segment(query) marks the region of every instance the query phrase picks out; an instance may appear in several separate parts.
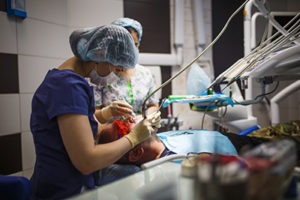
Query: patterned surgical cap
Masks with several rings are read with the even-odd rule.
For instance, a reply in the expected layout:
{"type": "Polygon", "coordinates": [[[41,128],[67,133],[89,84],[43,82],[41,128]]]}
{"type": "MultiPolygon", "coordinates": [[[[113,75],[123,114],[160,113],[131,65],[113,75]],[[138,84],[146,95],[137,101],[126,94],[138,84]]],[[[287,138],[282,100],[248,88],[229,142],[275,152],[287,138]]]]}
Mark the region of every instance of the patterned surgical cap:
{"type": "Polygon", "coordinates": [[[116,19],[116,20],[112,22],[112,24],[124,27],[125,28],[130,27],[136,30],[137,34],[138,32],[139,44],[137,45],[140,45],[141,38],[142,36],[142,32],[143,32],[141,24],[137,21],[133,19],[129,18],[120,18],[116,19]]]}
{"type": "Polygon", "coordinates": [[[115,66],[121,66],[127,68],[134,68],[137,62],[138,58],[138,53],[135,46],[134,42],[129,32],[124,28],[119,26],[113,25],[107,25],[105,26],[95,27],[89,28],[85,28],[73,31],[70,36],[69,40],[73,54],[80,59],[84,61],[106,62],[110,63],[115,66]]]}

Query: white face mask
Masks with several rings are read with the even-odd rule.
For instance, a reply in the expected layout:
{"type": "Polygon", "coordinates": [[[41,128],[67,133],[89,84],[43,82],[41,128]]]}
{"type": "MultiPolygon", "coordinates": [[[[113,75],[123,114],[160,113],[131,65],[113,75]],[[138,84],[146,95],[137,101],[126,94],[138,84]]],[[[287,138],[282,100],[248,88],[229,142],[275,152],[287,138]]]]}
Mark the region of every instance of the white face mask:
{"type": "Polygon", "coordinates": [[[106,83],[106,77],[107,77],[111,74],[112,70],[111,71],[111,67],[109,64],[109,73],[105,76],[100,76],[97,71],[96,68],[98,66],[94,66],[96,67],[89,73],[89,77],[91,78],[91,82],[98,85],[98,84],[105,83],[106,83]]]}
{"type": "MultiPolygon", "coordinates": [[[[103,83],[106,83],[106,77],[103,77],[98,74],[96,70],[97,69],[93,69],[90,73],[89,76],[91,80],[91,82],[97,85],[102,84],[103,86],[103,83]]],[[[110,71],[109,75],[111,73],[110,71]]]]}

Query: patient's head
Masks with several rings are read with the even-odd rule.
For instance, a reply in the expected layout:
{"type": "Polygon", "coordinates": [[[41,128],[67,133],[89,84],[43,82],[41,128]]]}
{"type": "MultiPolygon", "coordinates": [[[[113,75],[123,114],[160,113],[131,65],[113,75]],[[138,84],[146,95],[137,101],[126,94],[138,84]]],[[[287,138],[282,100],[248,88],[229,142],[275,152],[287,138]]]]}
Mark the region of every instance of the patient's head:
{"type": "MultiPolygon", "coordinates": [[[[128,164],[128,163],[140,165],[146,162],[159,158],[161,154],[166,148],[157,135],[152,134],[149,138],[138,145],[132,149],[119,160],[118,163],[128,164]]],[[[103,129],[100,134],[99,140],[99,144],[102,144],[112,142],[122,137],[131,131],[131,130],[135,125],[135,121],[131,118],[127,118],[124,120],[116,120],[111,124],[106,125],[103,129]]]]}

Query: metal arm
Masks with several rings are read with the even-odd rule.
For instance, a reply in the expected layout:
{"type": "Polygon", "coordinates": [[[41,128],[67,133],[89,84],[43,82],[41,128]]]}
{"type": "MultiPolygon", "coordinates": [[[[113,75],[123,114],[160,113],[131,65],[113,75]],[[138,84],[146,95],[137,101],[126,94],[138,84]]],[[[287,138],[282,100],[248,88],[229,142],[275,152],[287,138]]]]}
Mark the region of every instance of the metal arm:
{"type": "MultiPolygon", "coordinates": [[[[276,29],[284,35],[288,35],[288,32],[270,15],[269,11],[265,8],[264,4],[264,0],[254,0],[254,4],[258,9],[269,21],[276,29]]],[[[300,45],[300,43],[299,39],[298,39],[294,41],[297,45],[300,45]]]]}

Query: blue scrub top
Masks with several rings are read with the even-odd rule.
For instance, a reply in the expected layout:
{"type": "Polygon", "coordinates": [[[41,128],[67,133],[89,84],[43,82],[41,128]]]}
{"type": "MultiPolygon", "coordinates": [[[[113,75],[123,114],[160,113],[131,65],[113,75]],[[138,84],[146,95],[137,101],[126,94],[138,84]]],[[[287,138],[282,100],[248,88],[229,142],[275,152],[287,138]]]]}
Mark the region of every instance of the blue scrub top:
{"type": "Polygon", "coordinates": [[[31,178],[32,190],[32,195],[31,199],[62,199],[80,193],[82,186],[90,188],[94,188],[94,179],[93,174],[87,175],[81,174],[72,164],[63,143],[58,126],[57,116],[63,114],[68,114],[73,113],[87,115],[90,122],[94,137],[96,134],[98,125],[94,118],[94,95],[92,89],[84,78],[71,70],[63,70],[53,69],[49,70],[44,80],[35,93],[32,100],[32,109],[30,126],[34,141],[36,154],[36,160],[34,172],[31,178]]]}

